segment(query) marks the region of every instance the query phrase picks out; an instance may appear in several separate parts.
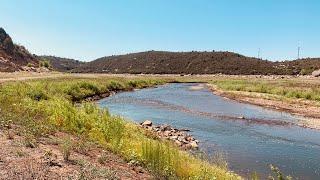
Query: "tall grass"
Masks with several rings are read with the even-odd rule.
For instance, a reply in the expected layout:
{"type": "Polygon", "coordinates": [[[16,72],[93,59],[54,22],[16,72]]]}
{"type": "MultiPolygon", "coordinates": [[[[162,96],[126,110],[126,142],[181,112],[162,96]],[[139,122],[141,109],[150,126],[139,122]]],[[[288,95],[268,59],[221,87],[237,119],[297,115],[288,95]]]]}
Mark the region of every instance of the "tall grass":
{"type": "Polygon", "coordinates": [[[270,94],[277,95],[283,97],[294,99],[302,99],[309,100],[320,101],[320,84],[313,84],[305,82],[290,80],[258,80],[250,79],[252,80],[242,79],[223,79],[211,81],[211,83],[217,85],[220,89],[230,91],[237,91],[254,92],[270,94]]]}
{"type": "MultiPolygon", "coordinates": [[[[60,131],[81,137],[82,140],[99,144],[100,146],[113,152],[119,154],[129,161],[133,160],[138,163],[146,167],[155,174],[156,177],[171,179],[240,179],[240,177],[230,172],[226,169],[199,159],[186,152],[181,151],[170,143],[152,139],[145,135],[144,130],[120,117],[110,115],[108,111],[97,107],[94,103],[84,102],[80,104],[75,102],[80,102],[91,96],[98,95],[112,91],[121,91],[152,86],[165,83],[156,79],[126,79],[122,78],[106,79],[91,79],[59,78],[61,79],[42,80],[8,83],[1,85],[0,90],[0,113],[1,121],[0,125],[10,124],[14,124],[18,126],[22,132],[35,138],[48,135],[60,131]]],[[[70,154],[66,150],[66,156],[70,154]]]]}

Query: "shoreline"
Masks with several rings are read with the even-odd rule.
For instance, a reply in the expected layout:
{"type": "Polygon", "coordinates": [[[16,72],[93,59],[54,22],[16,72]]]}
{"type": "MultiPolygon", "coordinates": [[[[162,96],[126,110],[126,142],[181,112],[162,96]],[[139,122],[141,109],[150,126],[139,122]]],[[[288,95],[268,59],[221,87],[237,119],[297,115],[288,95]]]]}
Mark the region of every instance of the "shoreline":
{"type": "Polygon", "coordinates": [[[234,91],[225,91],[220,89],[215,85],[207,83],[209,90],[214,94],[230,100],[233,100],[241,103],[245,103],[259,106],[265,108],[277,111],[284,112],[288,113],[294,116],[299,116],[304,118],[295,125],[305,128],[320,130],[320,107],[312,106],[312,102],[297,100],[292,100],[289,102],[281,100],[272,99],[269,97],[277,97],[273,95],[268,96],[268,94],[250,92],[234,91]]]}
{"type": "MultiPolygon", "coordinates": [[[[191,130],[183,129],[179,129],[175,128],[172,124],[170,125],[163,124],[161,125],[153,125],[152,121],[146,120],[144,122],[140,123],[133,123],[142,129],[148,131],[161,140],[167,140],[178,146],[181,150],[185,151],[190,150],[195,150],[199,148],[198,143],[200,142],[196,139],[190,134],[185,133],[185,132],[189,132],[191,130]]],[[[95,95],[84,98],[84,100],[82,101],[95,102],[95,103],[100,100],[104,99],[122,92],[132,92],[140,89],[131,89],[127,90],[111,91],[104,93],[95,95]]],[[[154,86],[153,86],[142,88],[141,89],[150,88],[157,88],[158,85],[154,86]]],[[[173,82],[168,82],[171,83],[173,82]]]]}
{"type": "MultiPolygon", "coordinates": [[[[220,96],[229,100],[233,100],[238,102],[243,103],[254,105],[273,110],[281,112],[285,112],[290,114],[294,116],[298,116],[304,119],[300,119],[298,123],[294,123],[294,125],[305,128],[320,130],[320,111],[320,107],[310,106],[311,102],[308,103],[296,100],[292,100],[293,104],[288,102],[274,99],[270,99],[270,97],[266,97],[266,94],[260,93],[249,92],[233,91],[225,91],[218,88],[215,85],[207,83],[199,82],[205,84],[212,93],[216,95],[220,96]]],[[[112,91],[87,97],[82,101],[96,102],[102,99],[107,98],[121,92],[131,92],[136,90],[134,89],[127,90],[120,90],[112,91]]],[[[157,85],[143,88],[140,89],[151,88],[157,88],[157,85]]],[[[177,83],[185,83],[183,82],[168,82],[164,84],[177,83]]],[[[269,96],[275,96],[274,94],[269,96]]]]}

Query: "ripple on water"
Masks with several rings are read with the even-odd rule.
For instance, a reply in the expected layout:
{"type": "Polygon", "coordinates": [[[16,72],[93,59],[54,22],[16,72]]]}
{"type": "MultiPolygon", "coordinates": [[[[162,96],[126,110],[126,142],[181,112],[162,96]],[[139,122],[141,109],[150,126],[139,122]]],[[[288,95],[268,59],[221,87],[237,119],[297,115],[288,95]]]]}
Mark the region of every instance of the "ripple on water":
{"type": "Polygon", "coordinates": [[[178,128],[182,128],[191,129],[194,136],[201,141],[200,147],[207,152],[212,154],[218,151],[225,153],[231,169],[243,175],[247,175],[256,170],[263,178],[270,174],[268,165],[273,164],[281,168],[284,173],[293,175],[302,179],[318,179],[320,172],[320,132],[315,130],[301,128],[296,125],[300,118],[289,114],[265,109],[257,106],[240,103],[222,98],[211,93],[204,84],[194,83],[187,83],[185,84],[169,84],[156,88],[139,90],[139,91],[119,93],[114,96],[99,101],[100,107],[108,107],[111,113],[118,114],[138,122],[149,119],[158,124],[171,124],[178,128]]]}

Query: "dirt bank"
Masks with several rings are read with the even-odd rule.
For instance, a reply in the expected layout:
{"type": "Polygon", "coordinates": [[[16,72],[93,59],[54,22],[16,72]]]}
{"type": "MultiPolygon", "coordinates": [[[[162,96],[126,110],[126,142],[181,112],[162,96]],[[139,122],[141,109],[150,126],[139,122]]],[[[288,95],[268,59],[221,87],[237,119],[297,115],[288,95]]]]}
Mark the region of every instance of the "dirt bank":
{"type": "MultiPolygon", "coordinates": [[[[19,135],[19,133],[13,129],[6,130],[4,129],[0,129],[0,179],[83,179],[152,179],[152,176],[141,167],[125,162],[122,158],[110,152],[103,150],[97,146],[93,145],[84,149],[73,148],[70,153],[70,158],[68,161],[64,160],[64,152],[61,146],[60,141],[68,134],[59,133],[49,137],[39,139],[34,146],[26,146],[27,139],[19,135]]],[[[72,141],[77,141],[73,137],[72,141]]]]}
{"type": "Polygon", "coordinates": [[[316,105],[313,101],[298,99],[288,99],[284,100],[276,95],[267,94],[261,93],[250,92],[234,91],[224,91],[209,83],[208,86],[212,91],[215,94],[229,99],[239,101],[237,102],[247,103],[260,106],[274,110],[287,112],[291,114],[301,116],[305,119],[299,121],[298,126],[309,128],[316,129],[320,130],[320,107],[316,105]]]}

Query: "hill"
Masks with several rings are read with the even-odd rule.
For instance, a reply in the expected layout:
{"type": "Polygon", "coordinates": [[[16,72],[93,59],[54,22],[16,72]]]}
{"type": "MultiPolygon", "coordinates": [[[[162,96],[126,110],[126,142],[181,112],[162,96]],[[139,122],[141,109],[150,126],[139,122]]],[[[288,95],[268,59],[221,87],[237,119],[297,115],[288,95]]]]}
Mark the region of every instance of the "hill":
{"type": "Polygon", "coordinates": [[[129,73],[138,74],[142,73],[147,74],[214,74],[218,73],[227,74],[291,74],[289,75],[298,74],[303,71],[309,74],[315,69],[320,68],[320,59],[309,59],[293,61],[275,62],[244,56],[236,53],[228,52],[176,52],[154,51],[148,51],[146,52],[135,53],[115,56],[104,57],[85,64],[72,70],[72,72],[89,73],[129,73]]]}
{"type": "Polygon", "coordinates": [[[39,56],[39,60],[40,59],[44,61],[49,61],[50,64],[52,69],[58,71],[63,72],[67,72],[74,69],[78,67],[80,67],[85,63],[77,60],[67,58],[63,58],[54,56],[39,56]]]}
{"type": "Polygon", "coordinates": [[[38,67],[38,61],[34,55],[30,54],[26,48],[22,46],[13,43],[11,37],[7,34],[3,28],[0,28],[0,71],[9,72],[24,70],[26,66],[32,67],[38,67]]]}
{"type": "Polygon", "coordinates": [[[302,59],[290,61],[278,62],[279,65],[282,66],[286,67],[290,72],[294,74],[309,75],[314,71],[320,69],[320,58],[304,58],[306,59],[302,59]]]}
{"type": "Polygon", "coordinates": [[[48,68],[50,63],[52,69],[57,71],[66,72],[93,73],[112,73],[153,74],[215,74],[219,73],[226,74],[240,74],[249,75],[253,74],[270,75],[268,74],[283,75],[310,74],[315,70],[320,69],[320,58],[310,58],[291,61],[274,62],[245,56],[231,52],[179,52],[155,51],[151,51],[104,57],[95,60],[87,63],[72,59],[50,56],[38,56],[30,54],[26,48],[22,46],[13,43],[11,37],[7,34],[3,28],[0,28],[0,72],[10,72],[23,70],[26,71],[47,71],[47,68],[39,68],[39,64],[48,68]],[[43,65],[43,61],[49,61],[43,65]]]}

